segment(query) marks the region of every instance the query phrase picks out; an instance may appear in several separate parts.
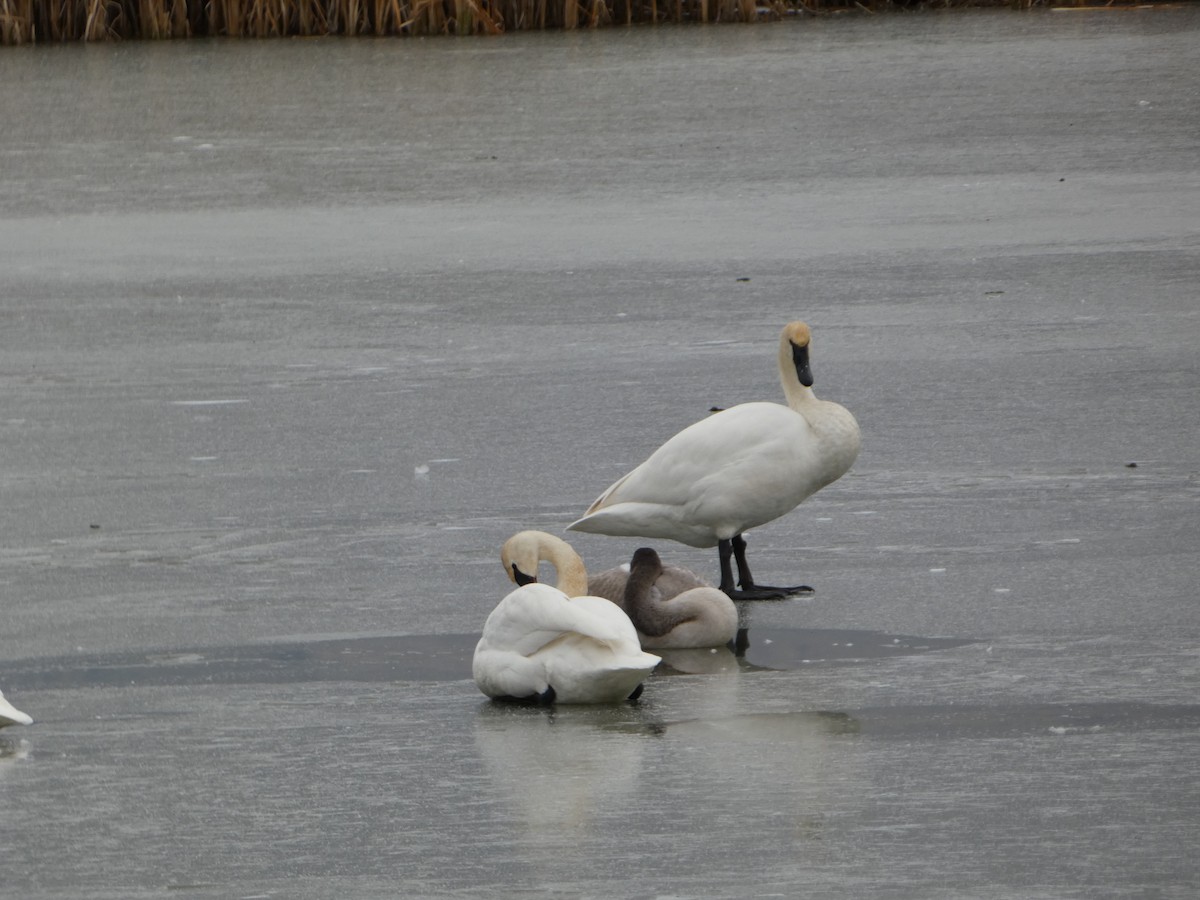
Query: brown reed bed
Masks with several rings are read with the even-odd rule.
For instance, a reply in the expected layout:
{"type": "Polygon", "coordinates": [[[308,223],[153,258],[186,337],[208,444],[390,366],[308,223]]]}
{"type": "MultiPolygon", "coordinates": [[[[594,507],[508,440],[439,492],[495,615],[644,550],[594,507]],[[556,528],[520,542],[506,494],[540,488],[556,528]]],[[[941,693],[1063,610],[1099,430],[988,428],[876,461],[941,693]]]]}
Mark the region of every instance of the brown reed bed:
{"type": "MultiPolygon", "coordinates": [[[[850,9],[866,12],[896,8],[1001,5],[1025,8],[1047,0],[0,0],[0,44],[137,39],[172,39],[216,36],[250,38],[338,35],[496,34],[516,30],[593,28],[614,24],[747,22],[850,9]]],[[[1085,0],[1061,0],[1065,3],[1079,3],[1085,0]]]]}

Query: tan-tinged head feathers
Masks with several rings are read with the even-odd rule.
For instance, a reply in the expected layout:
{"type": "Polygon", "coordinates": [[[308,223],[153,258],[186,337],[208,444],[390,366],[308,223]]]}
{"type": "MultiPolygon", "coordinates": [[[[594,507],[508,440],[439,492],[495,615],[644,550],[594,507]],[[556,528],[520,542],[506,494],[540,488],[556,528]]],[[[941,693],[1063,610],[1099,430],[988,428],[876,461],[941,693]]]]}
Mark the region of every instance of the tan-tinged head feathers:
{"type": "Polygon", "coordinates": [[[501,557],[507,576],[515,583],[519,584],[538,579],[539,562],[546,561],[555,567],[557,587],[570,597],[586,595],[587,576],[583,561],[569,543],[546,532],[534,530],[526,530],[513,535],[502,546],[501,557]],[[518,570],[526,581],[518,581],[518,570]]]}
{"type": "Polygon", "coordinates": [[[811,332],[809,326],[802,321],[794,321],[787,324],[784,329],[782,336],[784,340],[798,347],[803,347],[808,345],[811,340],[811,332]]]}
{"type": "Polygon", "coordinates": [[[510,580],[517,582],[517,570],[528,579],[538,580],[540,531],[521,531],[509,538],[502,547],[501,558],[506,573],[510,580]]]}
{"type": "Polygon", "coordinates": [[[787,324],[783,330],[780,341],[778,355],[778,364],[781,382],[789,407],[795,410],[799,410],[799,405],[814,399],[811,389],[813,381],[809,358],[809,350],[811,339],[810,327],[802,321],[794,321],[787,324]]]}

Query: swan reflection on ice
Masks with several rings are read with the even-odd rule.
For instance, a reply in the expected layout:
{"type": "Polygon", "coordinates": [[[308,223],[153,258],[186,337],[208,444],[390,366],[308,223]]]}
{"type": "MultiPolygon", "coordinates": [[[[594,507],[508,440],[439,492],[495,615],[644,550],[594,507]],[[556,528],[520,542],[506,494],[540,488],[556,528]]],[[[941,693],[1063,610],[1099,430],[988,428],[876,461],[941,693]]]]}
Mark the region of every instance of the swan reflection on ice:
{"type": "Polygon", "coordinates": [[[648,742],[638,734],[640,718],[635,707],[604,706],[536,707],[486,703],[479,707],[475,724],[475,742],[485,768],[498,793],[516,811],[521,830],[536,845],[567,855],[585,844],[598,819],[609,813],[617,814],[634,800],[648,742]]]}

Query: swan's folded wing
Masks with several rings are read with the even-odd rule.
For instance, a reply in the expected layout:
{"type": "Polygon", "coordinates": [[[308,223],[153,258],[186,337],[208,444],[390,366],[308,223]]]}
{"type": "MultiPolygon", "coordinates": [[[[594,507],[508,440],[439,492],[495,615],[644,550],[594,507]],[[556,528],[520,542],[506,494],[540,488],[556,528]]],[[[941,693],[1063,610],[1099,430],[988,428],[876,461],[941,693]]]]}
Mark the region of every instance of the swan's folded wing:
{"type": "Polygon", "coordinates": [[[617,607],[607,601],[602,601],[616,616],[607,615],[595,608],[570,600],[560,591],[548,585],[538,583],[524,586],[508,594],[489,618],[483,635],[490,647],[502,648],[528,655],[565,634],[577,634],[602,643],[615,645],[629,640],[630,633],[636,634],[626,615],[617,607]]]}
{"type": "Polygon", "coordinates": [[[521,654],[508,650],[498,650],[481,647],[476,650],[473,661],[473,677],[482,692],[493,698],[507,697],[524,698],[542,694],[548,686],[544,666],[539,662],[533,661],[521,654]]]}
{"type": "Polygon", "coordinates": [[[711,583],[688,569],[673,565],[665,565],[662,573],[656,581],[655,586],[663,599],[670,599],[686,591],[696,588],[711,587],[711,583]]]}
{"type": "Polygon", "coordinates": [[[602,597],[623,608],[623,599],[626,585],[629,575],[628,569],[624,567],[615,567],[589,576],[588,581],[588,591],[589,595],[602,597]]]}
{"type": "Polygon", "coordinates": [[[601,509],[623,502],[680,506],[687,503],[707,480],[726,477],[729,469],[737,469],[772,445],[797,439],[797,429],[808,430],[806,420],[788,408],[775,403],[755,402],[736,406],[697,422],[678,433],[661,446],[644,462],[608,488],[586,511],[589,515],[601,509]]]}

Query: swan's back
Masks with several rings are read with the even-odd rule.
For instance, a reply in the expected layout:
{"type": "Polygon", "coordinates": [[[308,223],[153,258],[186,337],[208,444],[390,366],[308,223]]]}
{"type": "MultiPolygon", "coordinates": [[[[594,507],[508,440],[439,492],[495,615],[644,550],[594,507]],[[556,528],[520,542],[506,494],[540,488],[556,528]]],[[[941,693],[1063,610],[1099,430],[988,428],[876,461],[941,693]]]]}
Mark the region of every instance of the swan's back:
{"type": "MultiPolygon", "coordinates": [[[[632,604],[627,593],[631,577],[631,566],[627,564],[607,570],[589,578],[589,592],[603,597],[622,608],[633,623],[643,650],[720,646],[732,640],[736,634],[738,619],[737,608],[728,596],[688,569],[673,565],[663,565],[654,553],[656,575],[651,585],[635,585],[632,604]]],[[[639,555],[650,551],[639,550],[639,555]]]]}
{"type": "Polygon", "coordinates": [[[857,431],[837,429],[831,437],[789,408],[775,403],[757,402],[738,405],[695,423],[668,440],[644,462],[609,488],[570,529],[594,533],[668,539],[699,547],[714,547],[719,541],[778,518],[848,470],[858,452],[857,431]]]}
{"type": "Polygon", "coordinates": [[[660,661],[659,657],[642,652],[635,629],[625,613],[601,597],[570,598],[549,585],[537,583],[522,586],[505,597],[487,619],[473,659],[473,674],[480,689],[489,696],[522,698],[540,695],[553,688],[558,703],[616,702],[627,698],[660,661]]]}
{"type": "MultiPolygon", "coordinates": [[[[624,595],[629,576],[629,565],[625,564],[588,576],[588,594],[602,597],[624,609],[624,595]]],[[[694,588],[711,587],[710,583],[686,568],[673,565],[664,565],[662,573],[655,582],[654,589],[659,599],[668,599],[694,588]]]]}
{"type": "Polygon", "coordinates": [[[719,647],[733,641],[736,636],[738,625],[738,613],[735,604],[725,593],[714,587],[697,587],[679,594],[663,604],[669,609],[675,609],[688,616],[661,635],[643,635],[641,641],[643,649],[648,650],[719,647]]]}

